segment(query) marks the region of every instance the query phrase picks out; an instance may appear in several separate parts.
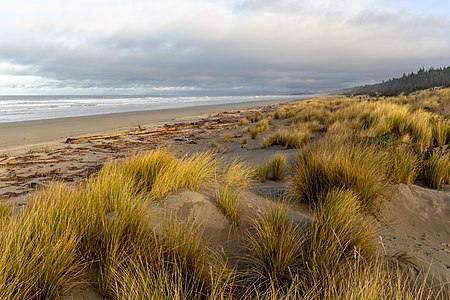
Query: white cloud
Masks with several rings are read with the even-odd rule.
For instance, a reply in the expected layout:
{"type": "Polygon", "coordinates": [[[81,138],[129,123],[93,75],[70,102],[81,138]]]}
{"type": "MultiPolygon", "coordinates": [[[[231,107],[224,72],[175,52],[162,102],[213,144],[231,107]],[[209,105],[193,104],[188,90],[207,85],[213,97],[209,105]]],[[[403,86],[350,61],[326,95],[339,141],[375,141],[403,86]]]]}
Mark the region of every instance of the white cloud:
{"type": "MultiPolygon", "coordinates": [[[[437,10],[421,14],[404,8],[408,6],[390,5],[391,1],[359,0],[306,0],[302,1],[286,0],[248,0],[226,1],[179,0],[87,1],[31,1],[18,0],[2,3],[0,14],[0,74],[28,76],[30,88],[34,78],[47,78],[36,82],[49,88],[75,87],[128,88],[136,85],[148,87],[185,86],[212,88],[227,88],[242,86],[252,89],[263,87],[283,90],[298,87],[336,88],[348,83],[379,79],[423,66],[443,64],[450,61],[450,22],[448,16],[437,10]]],[[[26,88],[27,82],[19,87],[26,88]]]]}

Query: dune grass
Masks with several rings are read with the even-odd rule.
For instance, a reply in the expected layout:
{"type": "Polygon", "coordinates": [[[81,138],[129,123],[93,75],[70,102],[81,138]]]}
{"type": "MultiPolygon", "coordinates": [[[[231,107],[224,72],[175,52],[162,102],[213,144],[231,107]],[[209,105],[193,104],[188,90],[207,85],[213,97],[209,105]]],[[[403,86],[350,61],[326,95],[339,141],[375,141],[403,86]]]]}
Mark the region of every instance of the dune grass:
{"type": "Polygon", "coordinates": [[[284,171],[287,165],[286,158],[283,154],[278,153],[276,154],[270,158],[267,164],[267,168],[268,172],[273,180],[278,181],[282,179],[284,175],[284,171]]]}
{"type": "Polygon", "coordinates": [[[381,158],[383,161],[383,169],[387,177],[391,182],[395,183],[399,183],[412,184],[416,179],[419,175],[421,170],[421,165],[420,157],[415,152],[415,151],[406,146],[399,145],[399,146],[390,147],[385,150],[380,150],[381,158]]]}
{"type": "Polygon", "coordinates": [[[225,143],[229,143],[234,141],[233,140],[232,136],[228,134],[224,134],[222,140],[223,138],[223,142],[225,143]]]}
{"type": "Polygon", "coordinates": [[[364,264],[369,264],[376,261],[373,225],[361,212],[360,201],[354,192],[346,190],[333,190],[328,193],[317,207],[314,213],[314,223],[308,233],[301,257],[305,268],[302,285],[305,290],[313,291],[314,298],[331,299],[330,296],[339,294],[340,285],[350,280],[353,275],[355,264],[364,261],[358,267],[360,272],[365,268],[364,264]]]}
{"type": "Polygon", "coordinates": [[[242,126],[247,126],[251,123],[250,122],[247,118],[244,118],[240,120],[239,124],[242,126]]]}
{"type": "Polygon", "coordinates": [[[286,147],[286,149],[296,149],[300,148],[305,145],[310,138],[312,134],[307,130],[303,131],[297,130],[280,129],[271,135],[262,140],[262,148],[268,148],[273,145],[281,145],[286,147]]]}
{"type": "Polygon", "coordinates": [[[4,224],[8,223],[12,216],[12,207],[10,204],[1,202],[0,205],[0,226],[4,225],[4,224]]]}
{"type": "Polygon", "coordinates": [[[329,192],[335,189],[348,189],[354,191],[358,196],[362,208],[369,210],[375,209],[378,205],[378,199],[381,195],[385,186],[376,151],[372,147],[362,145],[347,143],[342,143],[334,144],[330,141],[325,140],[310,147],[299,154],[298,161],[294,168],[289,180],[288,191],[293,200],[310,203],[318,203],[329,192]]]}
{"type": "Polygon", "coordinates": [[[443,146],[450,143],[450,122],[447,120],[442,119],[444,118],[436,118],[438,117],[431,119],[432,126],[433,144],[437,146],[443,146]]]}
{"type": "MultiPolygon", "coordinates": [[[[135,156],[114,166],[119,172],[123,172],[127,177],[131,178],[139,191],[145,191],[149,192],[148,197],[152,200],[166,196],[170,193],[184,188],[194,190],[198,190],[207,184],[212,182],[215,176],[216,168],[212,153],[198,153],[191,156],[180,159],[175,157],[167,150],[157,150],[144,155],[135,156]]],[[[111,167],[106,166],[105,170],[111,167]]]]}
{"type": "Polygon", "coordinates": [[[238,198],[241,191],[252,183],[252,170],[250,166],[236,159],[235,159],[223,165],[224,166],[216,184],[215,193],[215,198],[217,206],[230,221],[232,225],[237,226],[239,223],[239,217],[238,198]]]}
{"type": "Polygon", "coordinates": [[[77,216],[73,214],[74,204],[66,199],[77,197],[76,192],[61,185],[55,185],[48,190],[35,194],[24,211],[5,225],[0,232],[0,299],[53,299],[57,297],[76,283],[84,266],[80,258],[79,248],[81,237],[78,232],[74,230],[73,224],[78,221],[77,216]]]}
{"type": "Polygon", "coordinates": [[[426,182],[432,187],[437,189],[442,188],[444,184],[448,184],[450,181],[450,154],[448,153],[442,154],[437,152],[433,152],[426,160],[424,164],[423,176],[426,182]]]}
{"type": "Polygon", "coordinates": [[[255,166],[254,171],[254,175],[257,180],[261,182],[265,182],[268,178],[268,173],[267,164],[265,163],[261,164],[259,164],[255,166]]]}
{"type": "MultiPolygon", "coordinates": [[[[231,293],[233,274],[225,259],[204,245],[200,240],[198,228],[192,225],[180,225],[169,221],[158,235],[148,231],[142,231],[130,241],[134,246],[131,250],[123,249],[114,252],[111,262],[108,266],[109,286],[109,294],[115,299],[212,299],[231,293]]],[[[124,235],[125,240],[130,238],[124,235]]]]}
{"type": "Polygon", "coordinates": [[[282,288],[287,288],[294,282],[295,276],[299,271],[301,265],[299,260],[300,250],[302,246],[303,237],[300,229],[287,219],[287,213],[288,209],[285,205],[277,203],[271,206],[266,214],[260,214],[253,220],[252,225],[246,233],[246,237],[248,249],[248,260],[252,268],[249,271],[250,280],[255,284],[257,290],[264,293],[271,287],[282,288]]]}
{"type": "MultiPolygon", "coordinates": [[[[256,216],[245,230],[245,255],[233,258],[245,263],[237,267],[231,266],[220,249],[213,248],[201,241],[201,229],[197,226],[170,221],[157,231],[149,227],[148,204],[182,189],[199,190],[214,185],[217,206],[234,226],[240,224],[238,199],[243,189],[251,185],[255,170],[237,160],[218,164],[211,153],[201,153],[179,158],[167,150],[159,150],[109,163],[94,177],[74,188],[58,183],[32,195],[26,207],[14,212],[10,205],[0,204],[0,299],[58,299],[79,282],[87,268],[98,270],[98,281],[95,287],[104,299],[448,299],[448,286],[417,280],[421,275],[410,279],[382,253],[378,252],[375,240],[376,228],[369,213],[377,210],[379,201],[388,180],[394,183],[412,183],[420,174],[430,186],[437,188],[450,181],[450,156],[445,145],[448,141],[448,120],[429,112],[445,110],[449,98],[446,90],[369,102],[359,99],[334,98],[288,105],[265,118],[260,112],[245,118],[250,122],[258,122],[255,127],[269,128],[272,118],[287,119],[285,127],[263,141],[268,145],[279,144],[294,148],[304,147],[288,181],[288,191],[292,199],[313,204],[311,225],[300,228],[288,217],[288,206],[276,204],[256,216]],[[314,137],[317,141],[307,144],[314,137]]],[[[286,160],[279,155],[259,169],[261,180],[281,178],[286,160]]]]}

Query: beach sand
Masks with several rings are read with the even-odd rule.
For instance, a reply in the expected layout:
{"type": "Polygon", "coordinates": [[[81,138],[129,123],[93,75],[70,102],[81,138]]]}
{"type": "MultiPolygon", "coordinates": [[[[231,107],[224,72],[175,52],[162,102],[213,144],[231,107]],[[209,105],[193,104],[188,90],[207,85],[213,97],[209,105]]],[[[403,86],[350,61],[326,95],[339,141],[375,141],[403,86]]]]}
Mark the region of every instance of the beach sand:
{"type": "MultiPolygon", "coordinates": [[[[253,165],[262,164],[275,153],[282,152],[290,164],[294,163],[298,150],[288,150],[280,146],[273,146],[268,149],[261,148],[261,140],[278,126],[282,125],[283,120],[275,120],[269,131],[263,133],[255,140],[249,139],[245,144],[241,143],[243,126],[239,126],[239,121],[248,114],[254,112],[268,113],[276,110],[280,103],[276,101],[197,107],[181,109],[128,113],[110,115],[4,124],[0,124],[0,201],[7,201],[19,206],[26,205],[27,196],[35,190],[44,187],[55,180],[75,184],[96,173],[105,162],[162,147],[170,147],[175,154],[180,157],[201,151],[212,151],[219,159],[230,160],[236,157],[253,165]],[[231,142],[224,142],[224,135],[231,137],[231,142]]],[[[450,279],[450,189],[448,185],[439,191],[416,185],[401,185],[393,186],[386,198],[386,205],[379,218],[380,231],[379,236],[386,251],[391,255],[406,253],[417,267],[430,267],[431,274],[450,279]]],[[[161,218],[174,215],[181,221],[195,221],[204,228],[205,241],[215,240],[231,256],[240,253],[239,242],[242,237],[230,235],[231,227],[227,220],[217,208],[211,194],[184,191],[153,204],[153,218],[156,227],[161,218]]],[[[286,180],[254,183],[251,189],[240,196],[240,210],[244,217],[266,209],[271,201],[278,199],[284,195],[286,180]]],[[[296,224],[308,224],[310,220],[308,207],[295,203],[288,212],[296,224]]],[[[89,286],[82,286],[66,299],[101,299],[89,286]]]]}

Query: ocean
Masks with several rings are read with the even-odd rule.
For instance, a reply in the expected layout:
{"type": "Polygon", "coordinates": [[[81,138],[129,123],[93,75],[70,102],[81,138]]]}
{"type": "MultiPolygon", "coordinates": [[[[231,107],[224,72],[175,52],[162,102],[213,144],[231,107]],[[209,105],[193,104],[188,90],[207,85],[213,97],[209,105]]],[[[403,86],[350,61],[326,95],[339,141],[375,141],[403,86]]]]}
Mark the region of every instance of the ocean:
{"type": "Polygon", "coordinates": [[[196,106],[245,102],[284,99],[289,100],[309,97],[312,95],[298,95],[294,96],[282,95],[258,96],[182,96],[175,97],[163,96],[57,96],[0,96],[0,123],[16,122],[81,116],[96,115],[125,112],[191,107],[196,106]]]}

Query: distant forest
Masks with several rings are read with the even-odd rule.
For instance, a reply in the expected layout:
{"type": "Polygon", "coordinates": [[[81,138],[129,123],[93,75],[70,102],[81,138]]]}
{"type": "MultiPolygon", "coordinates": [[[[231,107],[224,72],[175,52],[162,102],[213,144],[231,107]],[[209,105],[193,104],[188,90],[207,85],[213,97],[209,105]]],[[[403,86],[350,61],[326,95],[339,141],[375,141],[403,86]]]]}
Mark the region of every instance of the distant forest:
{"type": "Polygon", "coordinates": [[[357,87],[343,91],[346,94],[351,94],[355,95],[362,94],[368,94],[372,96],[395,96],[403,93],[408,94],[415,91],[427,89],[435,87],[450,87],[450,66],[440,68],[431,68],[427,70],[424,68],[419,69],[417,73],[403,74],[401,78],[396,78],[376,84],[357,87]]]}

